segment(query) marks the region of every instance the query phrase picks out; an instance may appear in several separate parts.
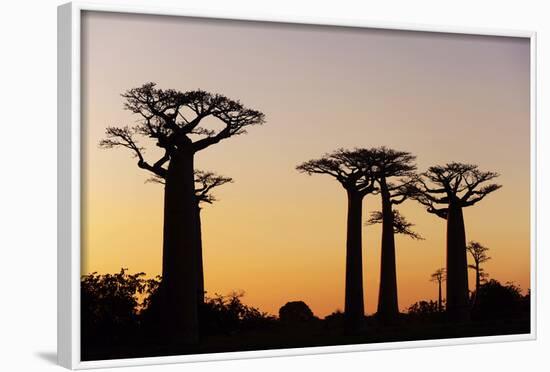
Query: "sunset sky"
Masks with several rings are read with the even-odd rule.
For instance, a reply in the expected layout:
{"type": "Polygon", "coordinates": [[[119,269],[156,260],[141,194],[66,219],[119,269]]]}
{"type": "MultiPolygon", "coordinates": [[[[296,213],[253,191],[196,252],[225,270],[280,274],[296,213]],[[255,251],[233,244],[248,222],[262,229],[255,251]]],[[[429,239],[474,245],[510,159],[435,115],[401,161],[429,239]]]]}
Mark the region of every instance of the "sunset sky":
{"type": "MultiPolygon", "coordinates": [[[[318,317],[343,308],[344,294],[346,199],[344,189],[330,176],[299,174],[295,165],[340,148],[385,146],[414,153],[421,171],[432,165],[455,161],[478,164],[482,170],[498,171],[503,188],[464,212],[467,237],[489,247],[492,259],[484,266],[490,277],[503,282],[513,281],[525,290],[529,288],[529,200],[529,92],[530,64],[529,39],[315,26],[86,12],[82,19],[83,224],[82,273],[119,271],[122,267],[156,276],[161,270],[163,190],[160,184],[144,183],[152,175],[138,168],[130,152],[123,149],[105,150],[97,148],[107,126],[133,125],[139,118],[124,110],[121,92],[153,80],[161,88],[184,90],[200,89],[224,94],[266,114],[266,124],[250,128],[249,134],[230,138],[197,154],[196,167],[231,177],[236,181],[215,190],[216,204],[205,206],[202,215],[206,290],[209,294],[245,290],[244,302],[274,314],[288,301],[304,300],[318,317]]],[[[407,201],[399,208],[426,240],[416,241],[400,236],[396,239],[399,306],[402,311],[417,300],[437,298],[437,286],[429,281],[431,273],[445,264],[445,221],[428,213],[416,202],[407,201]]],[[[367,226],[363,231],[365,305],[367,313],[375,312],[377,304],[380,257],[380,226],[367,226]]],[[[380,207],[379,196],[366,197],[363,220],[380,207]]],[[[147,158],[154,162],[160,156],[151,141],[143,139],[147,158]]],[[[475,287],[471,271],[469,288],[475,287]]]]}

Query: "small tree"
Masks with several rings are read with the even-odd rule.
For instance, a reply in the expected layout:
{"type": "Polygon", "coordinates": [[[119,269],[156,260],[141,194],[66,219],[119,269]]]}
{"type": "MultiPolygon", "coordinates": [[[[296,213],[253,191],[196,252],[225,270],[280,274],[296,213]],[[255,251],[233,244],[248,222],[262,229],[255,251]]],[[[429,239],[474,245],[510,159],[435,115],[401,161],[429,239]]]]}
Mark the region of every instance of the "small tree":
{"type": "Polygon", "coordinates": [[[326,174],[336,179],[346,191],[348,201],[347,224],[346,259],[345,302],[345,308],[346,328],[350,331],[358,329],[364,316],[363,282],[362,267],[362,231],[361,227],[363,200],[366,195],[376,190],[372,173],[372,168],[374,164],[374,155],[372,151],[365,149],[348,150],[340,149],[319,159],[308,161],[298,166],[296,170],[309,174],[326,174]]]}
{"type": "Polygon", "coordinates": [[[430,281],[432,282],[436,282],[438,285],[438,307],[439,311],[443,311],[442,298],[442,282],[445,281],[446,277],[446,272],[445,268],[440,268],[433,273],[431,274],[430,281]]]}
{"type": "Polygon", "coordinates": [[[138,334],[139,330],[138,312],[141,306],[140,299],[147,291],[147,281],[144,273],[128,274],[127,269],[123,268],[118,273],[110,274],[103,274],[93,273],[82,276],[80,284],[81,339],[82,345],[82,358],[88,361],[91,350],[96,350],[100,346],[109,350],[115,349],[120,345],[126,343],[138,334]]]}
{"type": "Polygon", "coordinates": [[[474,264],[467,265],[469,268],[475,270],[476,278],[476,285],[475,289],[476,293],[476,298],[481,284],[485,282],[488,276],[488,275],[480,265],[484,263],[491,259],[487,254],[488,248],[475,241],[470,241],[466,247],[467,250],[470,254],[474,261],[474,264]]]}
{"type": "Polygon", "coordinates": [[[139,87],[128,90],[121,96],[126,100],[124,107],[139,117],[139,123],[132,127],[107,127],[106,136],[99,144],[104,148],[126,148],[138,159],[137,163],[138,167],[164,179],[164,215],[163,238],[162,281],[160,291],[163,325],[164,332],[170,340],[179,343],[194,343],[198,341],[198,312],[197,303],[198,253],[199,243],[197,238],[198,218],[194,179],[195,167],[194,162],[195,154],[230,137],[246,133],[247,127],[264,123],[264,113],[244,107],[239,101],[232,100],[220,94],[213,94],[200,90],[183,92],[171,89],[165,90],[156,88],[155,83],[148,83],[139,87]],[[152,140],[164,153],[153,164],[144,158],[144,149],[137,141],[136,136],[143,136],[152,140]],[[207,118],[215,119],[222,127],[217,130],[204,124],[207,118]]]}
{"type": "Polygon", "coordinates": [[[469,318],[469,303],[466,246],[466,237],[463,213],[463,208],[477,204],[489,194],[502,187],[497,184],[484,184],[499,176],[498,173],[481,171],[474,165],[453,162],[442,166],[432,166],[418,178],[414,190],[416,199],[427,208],[427,211],[445,219],[447,223],[447,262],[446,266],[447,274],[447,311],[451,319],[460,320],[465,320],[469,318]]]}

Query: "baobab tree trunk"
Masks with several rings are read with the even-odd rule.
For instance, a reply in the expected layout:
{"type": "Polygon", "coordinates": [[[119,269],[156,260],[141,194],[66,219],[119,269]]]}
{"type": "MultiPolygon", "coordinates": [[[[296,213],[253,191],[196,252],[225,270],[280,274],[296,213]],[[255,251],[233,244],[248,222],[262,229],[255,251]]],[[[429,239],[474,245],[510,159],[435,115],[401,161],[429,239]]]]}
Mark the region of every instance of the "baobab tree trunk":
{"type": "Polygon", "coordinates": [[[438,280],[438,309],[441,313],[442,309],[442,287],[441,280],[438,280]]]}
{"type": "Polygon", "coordinates": [[[480,285],[480,270],[479,263],[477,262],[475,262],[475,281],[476,279],[475,286],[475,292],[470,300],[472,306],[476,306],[478,297],[480,285]]]}
{"type": "Polygon", "coordinates": [[[450,320],[457,321],[464,321],[469,320],[470,313],[469,308],[466,241],[462,207],[451,202],[449,205],[447,219],[447,278],[447,311],[450,320]]]}
{"type": "Polygon", "coordinates": [[[197,303],[200,308],[204,303],[204,298],[205,294],[204,287],[204,270],[203,261],[202,238],[201,215],[201,208],[197,205],[196,209],[197,211],[197,260],[198,258],[197,269],[198,273],[197,280],[197,303]]]}
{"type": "Polygon", "coordinates": [[[475,270],[476,274],[476,287],[475,285],[476,291],[476,298],[480,287],[480,269],[479,264],[480,263],[476,262],[475,270]]]}
{"type": "Polygon", "coordinates": [[[197,237],[197,216],[194,183],[193,154],[180,152],[173,155],[168,166],[165,182],[163,243],[163,259],[161,297],[161,324],[163,334],[167,337],[169,342],[180,344],[190,344],[198,342],[197,280],[197,237]]]}
{"type": "Polygon", "coordinates": [[[348,191],[347,239],[346,246],[346,271],[345,294],[345,310],[344,312],[347,332],[354,332],[359,330],[364,316],[363,284],[362,267],[362,204],[363,196],[356,192],[348,191]]]}
{"type": "Polygon", "coordinates": [[[383,320],[388,321],[396,319],[399,313],[398,306],[397,281],[396,276],[395,240],[394,233],[394,219],[390,197],[385,181],[381,180],[381,187],[382,211],[382,230],[380,278],[377,315],[383,320]]]}

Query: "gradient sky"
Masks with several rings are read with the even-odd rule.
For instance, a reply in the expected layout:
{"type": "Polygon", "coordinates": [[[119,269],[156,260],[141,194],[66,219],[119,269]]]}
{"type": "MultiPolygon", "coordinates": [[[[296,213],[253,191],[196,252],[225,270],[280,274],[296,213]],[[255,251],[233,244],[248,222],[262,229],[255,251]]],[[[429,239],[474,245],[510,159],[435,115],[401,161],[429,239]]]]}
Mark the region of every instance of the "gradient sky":
{"type": "MultiPolygon", "coordinates": [[[[530,241],[529,236],[529,92],[529,39],[216,20],[177,17],[86,12],[82,19],[83,224],[82,273],[118,271],[122,267],[155,275],[161,270],[163,189],[160,185],[143,182],[151,175],[140,169],[128,151],[97,148],[107,125],[132,125],[138,118],[123,110],[121,92],[149,81],[157,82],[160,88],[199,89],[222,93],[266,114],[266,125],[250,128],[248,135],[230,138],[197,154],[197,167],[233,177],[236,182],[215,190],[219,201],[202,212],[206,290],[211,294],[245,290],[244,302],[274,314],[288,301],[304,300],[319,317],[343,308],[344,293],[346,198],[343,188],[330,176],[309,176],[295,172],[295,165],[338,148],[385,146],[415,153],[420,171],[434,164],[456,161],[478,164],[482,170],[498,171],[503,188],[464,212],[468,240],[476,240],[489,247],[492,259],[484,266],[492,278],[529,288],[530,241]]],[[[400,310],[419,300],[437,298],[437,286],[429,281],[430,274],[445,263],[445,221],[425,212],[420,205],[408,200],[399,209],[427,240],[419,241],[396,237],[399,303],[400,310]]],[[[363,231],[365,302],[367,314],[376,311],[380,257],[380,226],[368,226],[363,231]]],[[[381,206],[378,196],[366,197],[364,217],[381,206]]],[[[151,145],[145,156],[154,161],[159,154],[151,145]]],[[[475,283],[470,272],[470,289],[475,283]]]]}

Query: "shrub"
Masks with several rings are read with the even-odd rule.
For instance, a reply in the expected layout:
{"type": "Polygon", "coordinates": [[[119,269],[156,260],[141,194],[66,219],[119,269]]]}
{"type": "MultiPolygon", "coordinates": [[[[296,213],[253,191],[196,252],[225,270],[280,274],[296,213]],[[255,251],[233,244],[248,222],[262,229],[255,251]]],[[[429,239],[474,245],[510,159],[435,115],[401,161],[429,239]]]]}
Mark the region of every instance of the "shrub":
{"type": "Polygon", "coordinates": [[[485,320],[511,318],[521,316],[522,312],[528,311],[529,307],[525,305],[525,297],[521,293],[521,289],[512,283],[508,283],[504,285],[494,279],[480,286],[479,292],[476,296],[476,302],[472,312],[472,318],[475,320],[485,320]]]}
{"type": "Polygon", "coordinates": [[[289,323],[298,323],[307,322],[316,318],[313,313],[309,307],[302,301],[292,301],[287,303],[279,309],[279,318],[282,322],[289,323]]]}

